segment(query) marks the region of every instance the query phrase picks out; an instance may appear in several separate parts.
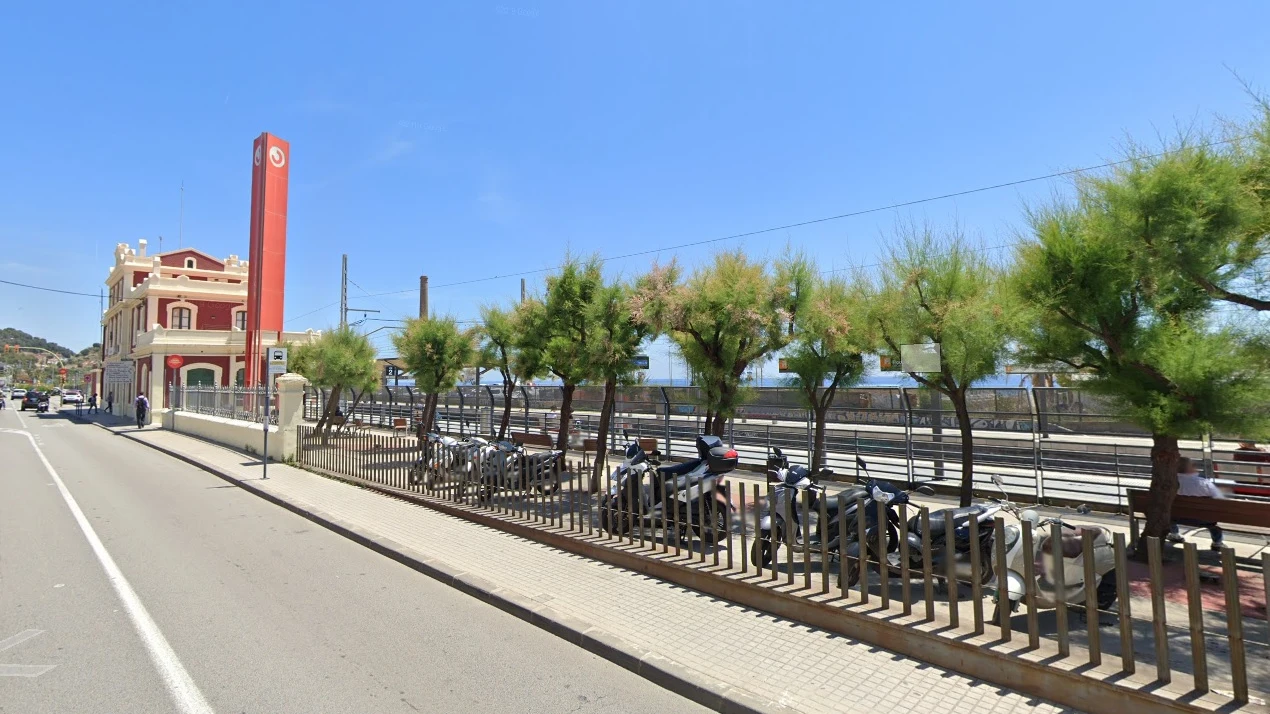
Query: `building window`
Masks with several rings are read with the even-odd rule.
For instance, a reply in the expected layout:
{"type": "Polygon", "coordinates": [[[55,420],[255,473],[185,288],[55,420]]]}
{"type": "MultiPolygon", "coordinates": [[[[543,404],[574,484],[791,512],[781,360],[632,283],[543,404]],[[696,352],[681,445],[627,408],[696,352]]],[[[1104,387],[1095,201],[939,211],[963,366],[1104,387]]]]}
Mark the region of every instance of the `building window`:
{"type": "Polygon", "coordinates": [[[189,269],[193,269],[197,267],[196,259],[188,256],[185,260],[185,268],[189,269]]]}
{"type": "Polygon", "coordinates": [[[236,328],[241,331],[245,331],[247,326],[247,315],[245,310],[234,312],[234,323],[236,328]]]}
{"type": "Polygon", "coordinates": [[[185,385],[192,387],[211,387],[216,386],[216,374],[212,369],[204,368],[189,369],[185,374],[184,381],[185,385]]]}
{"type": "Polygon", "coordinates": [[[179,307],[172,310],[172,329],[182,329],[187,330],[191,329],[191,311],[189,308],[179,307]]]}

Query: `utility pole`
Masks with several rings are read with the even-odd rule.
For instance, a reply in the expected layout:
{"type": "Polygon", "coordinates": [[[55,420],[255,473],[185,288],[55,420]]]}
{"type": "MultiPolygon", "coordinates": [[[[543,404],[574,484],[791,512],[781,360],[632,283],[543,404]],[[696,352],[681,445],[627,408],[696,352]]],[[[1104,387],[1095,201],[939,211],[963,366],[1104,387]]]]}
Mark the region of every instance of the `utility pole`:
{"type": "Polygon", "coordinates": [[[184,194],[183,179],[180,186],[180,205],[179,224],[178,247],[179,248],[183,247],[183,200],[184,194]]]}
{"type": "Polygon", "coordinates": [[[340,300],[340,328],[347,327],[347,315],[348,311],[347,300],[347,270],[348,258],[347,254],[343,254],[342,259],[342,270],[340,300]]]}
{"type": "Polygon", "coordinates": [[[420,279],[419,319],[427,319],[429,315],[428,276],[422,275],[420,279]]]}
{"type": "Polygon", "coordinates": [[[342,254],[342,261],[341,295],[340,302],[340,327],[344,328],[348,326],[348,315],[349,311],[367,313],[379,313],[379,310],[371,309],[367,309],[349,308],[347,299],[348,277],[348,258],[347,254],[342,254]]]}

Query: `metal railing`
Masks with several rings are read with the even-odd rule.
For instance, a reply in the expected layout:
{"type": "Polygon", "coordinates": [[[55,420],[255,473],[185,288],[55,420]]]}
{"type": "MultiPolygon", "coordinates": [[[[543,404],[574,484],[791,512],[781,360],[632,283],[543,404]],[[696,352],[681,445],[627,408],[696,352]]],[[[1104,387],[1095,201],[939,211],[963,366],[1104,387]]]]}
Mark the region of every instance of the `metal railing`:
{"type": "MultiPolygon", "coordinates": [[[[580,542],[638,556],[656,564],[673,563],[739,592],[762,587],[834,608],[844,618],[880,618],[912,629],[914,637],[940,636],[997,648],[1006,642],[1016,656],[1067,672],[1086,672],[1103,687],[1134,687],[1146,692],[1176,680],[1232,711],[1270,694],[1270,651],[1264,607],[1248,599],[1270,588],[1270,553],[1238,560],[1230,547],[1209,555],[1188,542],[1175,559],[1163,557],[1173,547],[1147,538],[1144,563],[1131,562],[1125,534],[1098,527],[1069,530],[1060,522],[1028,521],[1014,504],[983,519],[959,519],[956,530],[931,529],[931,520],[954,520],[953,512],[872,498],[870,489],[818,496],[809,491],[781,491],[785,486],[721,479],[717,488],[724,498],[698,498],[702,490],[649,469],[624,484],[610,471],[595,485],[578,465],[556,460],[550,474],[524,479],[503,455],[493,464],[482,463],[481,451],[444,449],[435,441],[366,432],[325,438],[308,425],[299,427],[299,463],[306,468],[352,478],[394,494],[481,515],[488,524],[515,523],[547,540],[564,534],[580,542]],[[1017,609],[996,603],[999,582],[1010,581],[1017,609]],[[1156,684],[1134,683],[1134,675],[1153,677],[1156,684]]],[[[797,619],[797,608],[781,613],[797,619]]]]}
{"type": "MultiPolygon", "coordinates": [[[[992,477],[1000,478],[1012,496],[1053,504],[1087,503],[1103,510],[1125,510],[1128,490],[1146,488],[1150,478],[1150,440],[1144,431],[1117,419],[1107,398],[1066,388],[1012,389],[971,389],[968,395],[974,438],[975,486],[978,491],[993,491],[992,477]]],[[[824,465],[847,477],[856,476],[855,457],[865,457],[880,477],[900,482],[929,478],[951,489],[959,482],[962,456],[956,418],[947,399],[934,391],[903,388],[866,388],[840,391],[828,412],[824,465]]],[[[656,439],[668,458],[691,458],[705,419],[698,388],[626,387],[619,389],[609,447],[614,450],[624,430],[634,436],[656,439]]],[[[725,429],[724,439],[741,453],[743,463],[762,463],[773,446],[782,448],[799,463],[809,463],[814,421],[794,389],[756,388],[725,429]]],[[[503,412],[502,385],[464,386],[439,396],[434,430],[457,436],[496,434],[503,412]]],[[[423,394],[408,387],[391,387],[361,394],[346,391],[335,400],[342,412],[362,426],[414,433],[422,419],[423,394]]],[[[1270,463],[1260,475],[1252,465],[1235,461],[1234,445],[1198,436],[1182,442],[1183,453],[1203,464],[1209,473],[1270,492],[1270,463]]],[[[517,387],[514,389],[509,432],[554,434],[559,430],[560,387],[517,387]]],[[[571,444],[597,435],[602,388],[583,386],[575,390],[571,444]]],[[[311,388],[305,392],[305,419],[317,420],[331,393],[311,388]]]]}
{"type": "MultiPolygon", "coordinates": [[[[182,386],[171,388],[174,397],[171,401],[175,410],[250,422],[261,423],[265,409],[266,399],[265,387],[223,387],[182,386]]],[[[270,424],[278,424],[277,404],[277,392],[275,388],[269,395],[270,424]]]]}

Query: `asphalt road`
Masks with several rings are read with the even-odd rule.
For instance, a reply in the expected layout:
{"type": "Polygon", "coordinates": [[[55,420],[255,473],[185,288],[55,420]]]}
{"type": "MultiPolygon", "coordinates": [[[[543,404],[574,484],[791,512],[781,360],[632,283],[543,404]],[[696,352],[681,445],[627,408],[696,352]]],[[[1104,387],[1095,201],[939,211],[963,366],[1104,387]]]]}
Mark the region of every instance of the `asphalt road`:
{"type": "Polygon", "coordinates": [[[190,466],[94,426],[77,424],[57,414],[22,413],[0,410],[0,713],[218,711],[223,713],[414,712],[684,712],[707,711],[623,669],[483,603],[451,589],[190,466]],[[66,498],[74,501],[100,546],[96,551],[66,498]]]}

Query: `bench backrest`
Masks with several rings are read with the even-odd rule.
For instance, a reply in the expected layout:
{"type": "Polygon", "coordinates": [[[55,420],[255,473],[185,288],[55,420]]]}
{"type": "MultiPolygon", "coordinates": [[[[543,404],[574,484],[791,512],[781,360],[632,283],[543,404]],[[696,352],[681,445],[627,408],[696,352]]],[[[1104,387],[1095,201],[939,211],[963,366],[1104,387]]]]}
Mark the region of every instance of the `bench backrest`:
{"type": "MultiPolygon", "coordinates": [[[[1270,503],[1238,499],[1222,499],[1186,496],[1176,496],[1171,511],[1173,518],[1184,518],[1230,524],[1270,527],[1270,503]]],[[[1145,513],[1148,491],[1129,489],[1128,494],[1131,514],[1145,513]]]]}
{"type": "Polygon", "coordinates": [[[513,443],[523,445],[533,445],[550,447],[554,445],[554,439],[549,435],[543,434],[521,433],[512,433],[512,439],[513,443]]]}
{"type": "Polygon", "coordinates": [[[407,426],[407,419],[403,418],[393,418],[393,428],[403,428],[407,426]]]}

